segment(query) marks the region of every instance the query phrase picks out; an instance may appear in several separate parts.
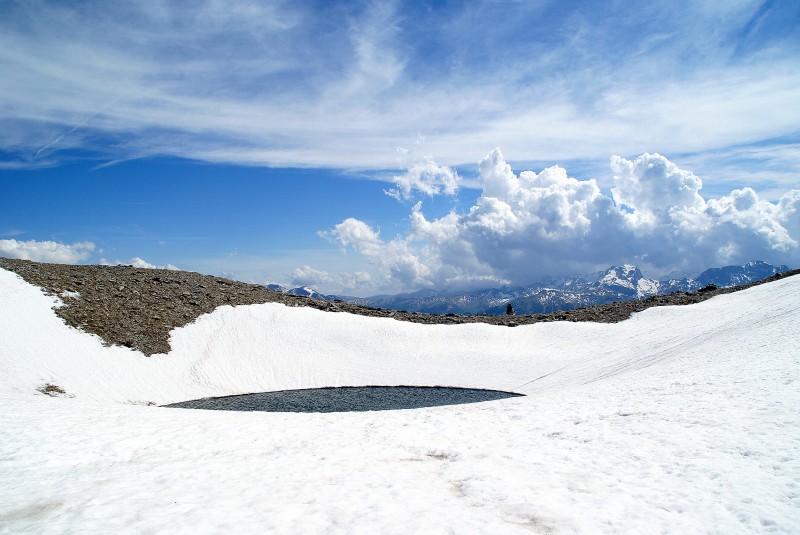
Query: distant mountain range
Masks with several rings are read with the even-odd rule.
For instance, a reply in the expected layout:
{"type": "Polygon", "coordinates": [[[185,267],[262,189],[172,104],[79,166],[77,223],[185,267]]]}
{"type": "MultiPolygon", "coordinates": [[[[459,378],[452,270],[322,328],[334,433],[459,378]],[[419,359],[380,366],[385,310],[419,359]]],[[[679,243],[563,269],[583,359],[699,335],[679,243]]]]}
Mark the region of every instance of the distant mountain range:
{"type": "Polygon", "coordinates": [[[553,279],[547,278],[535,285],[523,287],[507,287],[460,293],[450,293],[428,289],[406,294],[373,296],[364,298],[323,295],[308,287],[288,289],[274,284],[267,288],[287,293],[331,300],[339,300],[368,307],[428,313],[482,314],[500,315],[505,313],[507,304],[511,303],[516,314],[547,313],[618,301],[626,301],[679,291],[693,291],[712,284],[718,287],[734,286],[757,281],[788,269],[786,265],[776,266],[760,261],[754,261],[741,266],[729,266],[709,269],[694,277],[681,273],[673,273],[657,280],[644,277],[639,268],[633,265],[612,266],[606,270],[578,277],[553,279]]]}
{"type": "Polygon", "coordinates": [[[289,289],[277,284],[270,284],[266,287],[271,290],[277,291],[288,294],[309,297],[318,299],[335,300],[339,299],[338,297],[325,295],[318,292],[310,287],[304,286],[289,289]]]}

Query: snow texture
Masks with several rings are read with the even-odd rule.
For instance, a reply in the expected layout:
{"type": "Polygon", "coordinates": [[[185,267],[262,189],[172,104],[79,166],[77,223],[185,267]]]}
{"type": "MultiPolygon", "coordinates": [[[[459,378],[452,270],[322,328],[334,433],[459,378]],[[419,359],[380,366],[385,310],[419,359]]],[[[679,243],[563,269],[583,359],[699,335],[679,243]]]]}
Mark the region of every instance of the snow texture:
{"type": "Polygon", "coordinates": [[[511,328],[477,324],[446,326],[424,325],[269,304],[221,308],[172,333],[172,352],[148,358],[128,348],[104,347],[99,339],[65,325],[51,310],[56,301],[8,271],[0,270],[0,425],[0,533],[489,533],[797,533],[800,515],[800,277],[795,276],[690,306],[651,308],[620,324],[550,323],[511,328]],[[440,385],[511,390],[527,396],[488,403],[397,411],[315,414],[202,411],[147,406],[204,397],[282,389],[366,385],[440,385]]]}

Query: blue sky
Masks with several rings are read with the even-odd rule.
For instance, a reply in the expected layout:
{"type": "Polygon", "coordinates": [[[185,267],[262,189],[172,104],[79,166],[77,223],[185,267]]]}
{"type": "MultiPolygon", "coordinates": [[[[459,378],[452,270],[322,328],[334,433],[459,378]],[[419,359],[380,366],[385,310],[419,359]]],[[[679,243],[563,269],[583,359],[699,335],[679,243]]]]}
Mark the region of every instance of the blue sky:
{"type": "Polygon", "coordinates": [[[636,263],[652,274],[758,259],[800,265],[800,5],[793,1],[590,2],[536,1],[450,2],[46,2],[0,1],[0,254],[50,261],[168,265],[252,281],[312,285],[323,291],[361,295],[433,287],[460,288],[530,283],[545,275],[579,273],[622,262],[636,263]]]}

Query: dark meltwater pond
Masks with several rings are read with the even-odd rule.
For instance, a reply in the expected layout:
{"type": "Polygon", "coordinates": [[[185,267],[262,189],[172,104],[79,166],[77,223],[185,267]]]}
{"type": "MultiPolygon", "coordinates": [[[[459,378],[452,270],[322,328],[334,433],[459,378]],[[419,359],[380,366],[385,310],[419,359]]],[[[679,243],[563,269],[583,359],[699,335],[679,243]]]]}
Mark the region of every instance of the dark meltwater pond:
{"type": "Polygon", "coordinates": [[[386,386],[364,386],[360,387],[333,387],[267,392],[193,400],[170,404],[164,407],[218,410],[282,412],[346,412],[406,409],[483,402],[521,396],[522,394],[502,391],[448,387],[386,386]]]}

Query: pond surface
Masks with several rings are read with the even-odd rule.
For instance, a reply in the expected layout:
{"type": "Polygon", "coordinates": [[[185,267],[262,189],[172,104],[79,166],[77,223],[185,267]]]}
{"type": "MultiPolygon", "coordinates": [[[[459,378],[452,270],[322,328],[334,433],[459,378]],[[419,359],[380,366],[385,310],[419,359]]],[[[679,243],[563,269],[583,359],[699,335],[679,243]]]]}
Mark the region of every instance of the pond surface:
{"type": "Polygon", "coordinates": [[[283,412],[345,412],[408,409],[489,401],[521,396],[521,394],[501,391],[450,387],[388,386],[363,386],[359,387],[333,387],[266,392],[193,400],[170,404],[164,407],[218,410],[283,412]]]}

